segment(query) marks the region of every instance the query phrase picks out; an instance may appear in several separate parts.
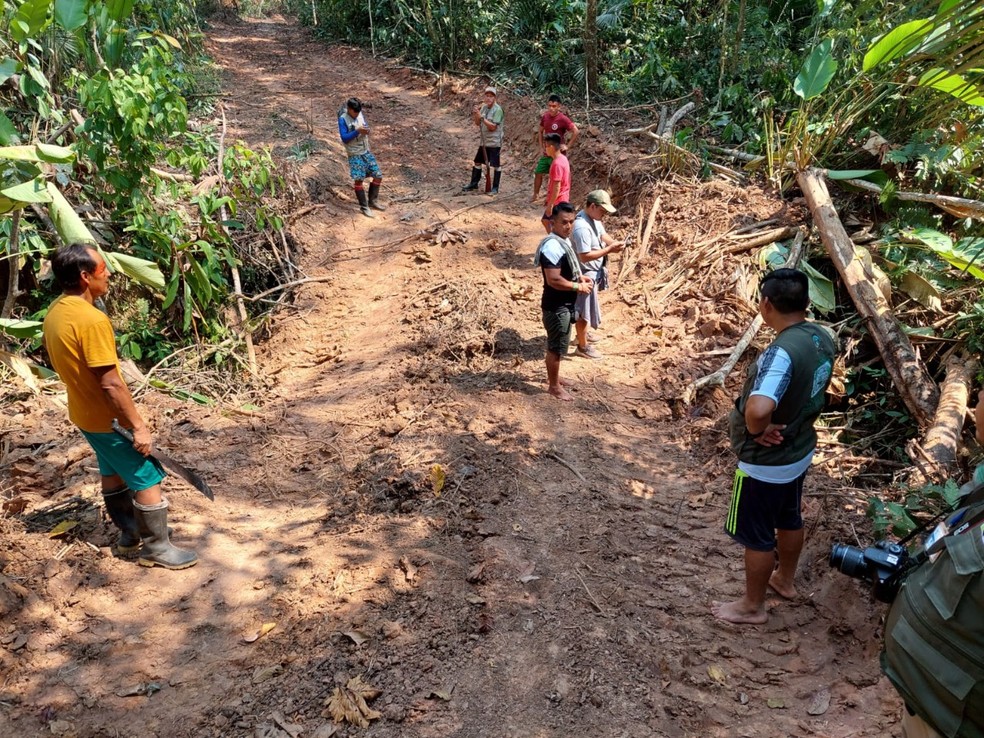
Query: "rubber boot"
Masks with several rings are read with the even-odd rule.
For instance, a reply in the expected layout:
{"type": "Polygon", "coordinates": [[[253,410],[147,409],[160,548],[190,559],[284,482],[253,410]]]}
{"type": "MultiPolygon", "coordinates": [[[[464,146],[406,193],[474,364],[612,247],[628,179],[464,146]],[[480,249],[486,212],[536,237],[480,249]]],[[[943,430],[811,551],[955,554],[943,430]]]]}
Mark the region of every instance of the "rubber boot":
{"type": "Polygon", "coordinates": [[[368,192],[368,204],[370,208],[379,211],[385,211],[386,207],[382,205],[378,202],[378,199],[381,183],[371,182],[368,192]]]}
{"type": "Polygon", "coordinates": [[[154,505],[142,505],[134,501],[133,506],[136,518],[141,530],[147,534],[143,539],[143,545],[140,550],[138,563],[143,566],[159,566],[169,569],[176,570],[191,567],[199,561],[196,552],[175,547],[169,541],[167,522],[168,501],[163,497],[161,502],[154,505]]]}
{"type": "Polygon", "coordinates": [[[471,179],[470,183],[462,188],[462,191],[474,191],[478,189],[480,180],[482,175],[482,169],[479,167],[474,167],[472,171],[471,179]]]}
{"type": "Polygon", "coordinates": [[[501,169],[496,169],[494,173],[492,187],[490,191],[492,195],[498,194],[501,176],[501,169]]]}
{"type": "Polygon", "coordinates": [[[126,556],[134,554],[139,550],[141,543],[141,537],[137,521],[134,512],[131,490],[125,485],[116,489],[103,491],[103,498],[107,512],[112,522],[120,531],[116,547],[120,555],[126,556]]]}
{"type": "Polygon", "coordinates": [[[366,190],[360,188],[355,190],[356,195],[360,206],[360,210],[363,215],[370,218],[375,217],[369,206],[366,190]]]}

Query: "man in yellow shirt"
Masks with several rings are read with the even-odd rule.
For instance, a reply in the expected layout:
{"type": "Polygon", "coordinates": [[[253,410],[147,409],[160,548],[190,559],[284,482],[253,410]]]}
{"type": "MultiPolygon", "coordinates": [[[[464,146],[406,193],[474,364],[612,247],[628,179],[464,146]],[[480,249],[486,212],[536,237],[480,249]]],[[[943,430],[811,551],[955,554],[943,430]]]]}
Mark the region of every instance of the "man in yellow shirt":
{"type": "Polygon", "coordinates": [[[56,250],[51,260],[53,273],[63,293],[49,308],[43,328],[45,346],[52,364],[67,388],[69,418],[80,430],[95,451],[100,469],[103,496],[110,518],[121,531],[117,549],[125,555],[139,551],[139,564],[174,569],[188,568],[198,562],[197,553],[172,546],[169,540],[167,521],[168,501],[162,496],[161,483],[165,475],[156,460],[151,457],[152,435],[140,415],[120,373],[113,329],[108,317],[94,306],[94,301],[108,292],[110,274],[104,260],[97,250],[83,244],[73,244],[56,250]],[[133,432],[134,441],[132,446],[111,428],[114,417],[133,432]]]}

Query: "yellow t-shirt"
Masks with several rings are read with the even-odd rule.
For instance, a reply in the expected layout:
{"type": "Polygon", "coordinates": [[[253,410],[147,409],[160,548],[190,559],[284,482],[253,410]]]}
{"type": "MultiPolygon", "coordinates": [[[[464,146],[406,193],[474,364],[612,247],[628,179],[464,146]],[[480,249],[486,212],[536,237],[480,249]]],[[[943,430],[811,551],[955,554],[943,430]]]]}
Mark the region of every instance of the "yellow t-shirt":
{"type": "Polygon", "coordinates": [[[116,415],[96,376],[89,368],[115,366],[115,371],[120,372],[112,325],[107,316],[80,296],[62,295],[50,306],[43,325],[44,342],[52,364],[67,388],[69,419],[84,432],[107,433],[112,431],[111,422],[116,415]]]}

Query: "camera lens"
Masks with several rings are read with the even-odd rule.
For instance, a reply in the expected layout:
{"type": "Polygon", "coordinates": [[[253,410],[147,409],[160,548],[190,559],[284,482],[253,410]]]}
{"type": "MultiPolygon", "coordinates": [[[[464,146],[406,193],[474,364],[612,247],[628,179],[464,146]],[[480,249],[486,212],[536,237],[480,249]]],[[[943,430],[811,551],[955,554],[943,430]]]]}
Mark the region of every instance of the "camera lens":
{"type": "Polygon", "coordinates": [[[864,552],[862,549],[844,544],[835,544],[832,549],[829,561],[830,566],[838,568],[843,573],[849,576],[857,578],[864,578],[867,572],[867,565],[865,559],[864,552]]]}

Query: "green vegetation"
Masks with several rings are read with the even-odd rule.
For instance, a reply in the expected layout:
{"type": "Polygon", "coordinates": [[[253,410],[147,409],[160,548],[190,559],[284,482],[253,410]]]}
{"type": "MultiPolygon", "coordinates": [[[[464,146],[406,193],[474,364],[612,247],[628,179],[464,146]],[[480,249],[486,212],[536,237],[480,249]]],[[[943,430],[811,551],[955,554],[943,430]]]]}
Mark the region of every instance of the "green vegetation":
{"type": "Polygon", "coordinates": [[[59,244],[78,241],[99,243],[112,269],[133,280],[125,287],[118,281],[113,293],[123,356],[155,364],[191,341],[237,341],[226,322],[232,270],[240,271],[244,291],[260,291],[276,285],[282,276],[266,245],[279,236],[285,187],[268,152],[254,152],[238,142],[225,146],[219,166],[220,123],[190,123],[189,99],[198,113],[216,118],[209,94],[217,85],[201,46],[202,38],[193,1],[156,3],[145,0],[3,0],[0,41],[0,215],[0,248],[6,256],[0,275],[6,288],[0,331],[30,350],[38,347],[39,322],[53,295],[41,276],[44,256],[59,244]]]}

